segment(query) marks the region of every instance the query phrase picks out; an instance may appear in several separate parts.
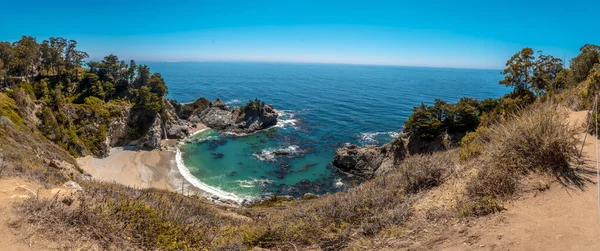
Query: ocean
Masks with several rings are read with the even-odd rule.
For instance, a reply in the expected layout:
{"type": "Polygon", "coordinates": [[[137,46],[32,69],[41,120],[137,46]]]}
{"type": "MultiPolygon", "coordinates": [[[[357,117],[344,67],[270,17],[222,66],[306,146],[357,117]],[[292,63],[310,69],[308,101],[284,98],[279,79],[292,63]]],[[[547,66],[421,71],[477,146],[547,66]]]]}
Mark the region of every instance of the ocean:
{"type": "Polygon", "coordinates": [[[352,185],[330,165],[336,149],[347,144],[365,145],[369,144],[380,145],[388,142],[402,130],[403,123],[410,115],[414,107],[422,103],[431,104],[436,98],[455,103],[462,97],[470,97],[479,99],[498,98],[511,90],[497,82],[502,78],[499,70],[489,70],[326,64],[272,63],[196,62],[192,63],[147,63],[153,72],[160,72],[165,80],[169,89],[168,97],[181,102],[191,102],[202,96],[211,100],[219,98],[231,106],[243,105],[246,101],[257,98],[269,104],[273,104],[280,113],[280,122],[271,129],[249,135],[236,135],[207,130],[193,136],[189,143],[181,144],[177,159],[181,171],[190,182],[221,197],[237,200],[252,199],[271,194],[291,195],[297,197],[307,193],[321,194],[338,191],[352,185]]]}

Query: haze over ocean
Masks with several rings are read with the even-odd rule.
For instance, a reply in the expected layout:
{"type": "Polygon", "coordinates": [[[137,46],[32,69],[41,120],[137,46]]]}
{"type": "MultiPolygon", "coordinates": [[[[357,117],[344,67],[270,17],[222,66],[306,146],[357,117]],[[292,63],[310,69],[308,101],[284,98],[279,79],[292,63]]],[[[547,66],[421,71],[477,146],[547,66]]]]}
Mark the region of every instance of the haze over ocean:
{"type": "Polygon", "coordinates": [[[161,73],[167,83],[169,90],[168,97],[182,102],[190,102],[201,96],[212,100],[219,98],[231,106],[242,105],[248,100],[258,98],[280,110],[281,114],[279,127],[248,136],[240,137],[220,133],[210,130],[195,136],[199,142],[182,145],[183,161],[193,175],[206,184],[243,197],[252,197],[270,193],[300,195],[306,192],[324,193],[335,190],[338,178],[328,166],[337,148],[348,143],[362,145],[387,143],[401,131],[404,122],[412,112],[413,107],[422,103],[431,104],[437,98],[456,103],[462,96],[480,99],[497,98],[511,90],[497,83],[502,77],[499,70],[482,70],[439,68],[323,64],[275,63],[212,63],[148,63],[152,71],[161,73]],[[272,153],[279,151],[288,152],[286,156],[277,157],[272,153]]]}

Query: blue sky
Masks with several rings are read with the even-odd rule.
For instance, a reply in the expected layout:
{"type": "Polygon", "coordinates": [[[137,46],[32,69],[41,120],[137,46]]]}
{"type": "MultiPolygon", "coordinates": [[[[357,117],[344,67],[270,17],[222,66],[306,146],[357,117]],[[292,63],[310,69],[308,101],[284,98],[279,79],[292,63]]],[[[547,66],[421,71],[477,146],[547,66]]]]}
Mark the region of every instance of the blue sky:
{"type": "Polygon", "coordinates": [[[15,41],[22,35],[32,35],[42,40],[54,35],[77,40],[81,49],[87,51],[94,60],[114,52],[122,58],[142,61],[264,61],[372,64],[500,69],[512,54],[524,47],[542,50],[557,57],[570,59],[577,54],[580,47],[587,43],[600,44],[600,33],[591,29],[596,26],[600,1],[509,0],[503,1],[466,0],[444,1],[374,1],[295,1],[291,0],[267,1],[259,0],[223,1],[43,1],[4,1],[0,24],[0,41],[15,41]]]}

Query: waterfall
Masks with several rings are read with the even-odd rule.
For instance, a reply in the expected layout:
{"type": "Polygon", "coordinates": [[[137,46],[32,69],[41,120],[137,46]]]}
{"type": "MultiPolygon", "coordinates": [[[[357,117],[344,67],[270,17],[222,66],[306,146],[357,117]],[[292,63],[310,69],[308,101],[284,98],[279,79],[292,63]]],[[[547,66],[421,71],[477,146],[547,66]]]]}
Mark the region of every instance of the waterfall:
{"type": "Polygon", "coordinates": [[[164,122],[163,125],[164,139],[167,140],[168,140],[168,138],[166,128],[166,122],[164,122]]]}

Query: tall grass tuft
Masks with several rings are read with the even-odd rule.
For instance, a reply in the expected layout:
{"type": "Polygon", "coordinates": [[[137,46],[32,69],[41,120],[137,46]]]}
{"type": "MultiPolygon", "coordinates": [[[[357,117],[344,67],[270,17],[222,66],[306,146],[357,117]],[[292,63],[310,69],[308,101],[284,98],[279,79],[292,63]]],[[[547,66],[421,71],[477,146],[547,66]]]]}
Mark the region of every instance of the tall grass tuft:
{"type": "Polygon", "coordinates": [[[467,187],[467,191],[473,202],[477,203],[483,201],[489,204],[492,200],[509,198],[519,191],[522,176],[534,173],[546,173],[561,177],[565,177],[572,174],[571,164],[577,156],[577,146],[578,142],[576,129],[568,122],[568,112],[563,108],[551,102],[535,104],[503,122],[490,127],[486,134],[486,144],[477,163],[479,171],[467,187]]]}

